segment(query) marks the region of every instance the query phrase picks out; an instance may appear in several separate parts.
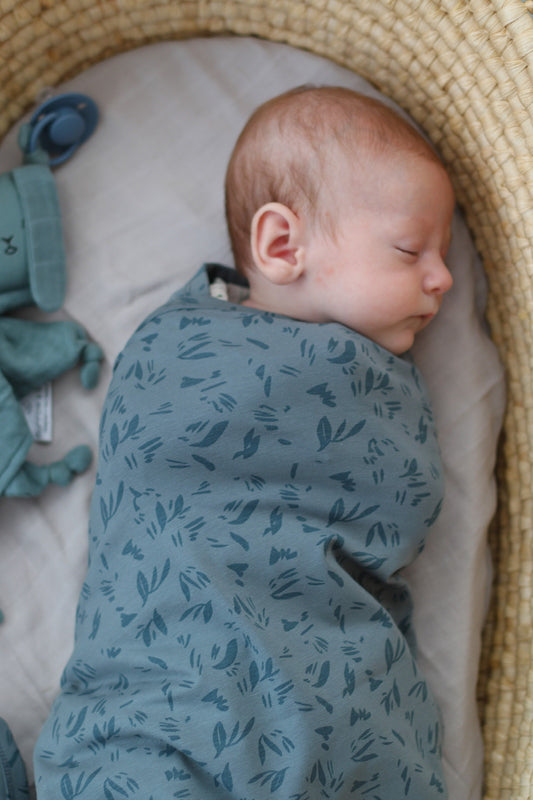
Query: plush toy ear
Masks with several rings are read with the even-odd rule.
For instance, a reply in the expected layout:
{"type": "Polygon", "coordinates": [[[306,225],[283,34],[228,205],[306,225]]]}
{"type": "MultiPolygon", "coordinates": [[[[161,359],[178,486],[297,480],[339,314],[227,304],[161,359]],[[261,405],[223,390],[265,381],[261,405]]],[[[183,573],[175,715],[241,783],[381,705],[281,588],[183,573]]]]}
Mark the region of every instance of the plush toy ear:
{"type": "Polygon", "coordinates": [[[285,205],[273,202],[264,205],[256,212],[252,221],[251,232],[251,248],[255,266],[267,280],[275,284],[282,285],[292,283],[300,277],[304,268],[302,240],[302,223],[298,216],[285,205]]]}

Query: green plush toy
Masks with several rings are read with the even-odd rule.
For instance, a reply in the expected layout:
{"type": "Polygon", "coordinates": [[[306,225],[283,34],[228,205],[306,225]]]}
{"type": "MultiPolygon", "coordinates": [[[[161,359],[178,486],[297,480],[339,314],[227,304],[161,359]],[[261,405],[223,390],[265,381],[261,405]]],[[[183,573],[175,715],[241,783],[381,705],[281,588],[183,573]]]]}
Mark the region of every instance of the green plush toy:
{"type": "Polygon", "coordinates": [[[27,800],[30,796],[29,792],[26,768],[10,729],[5,721],[0,718],[0,800],[27,800]]]}
{"type": "MultiPolygon", "coordinates": [[[[46,312],[57,310],[63,304],[66,281],[65,256],[59,205],[55,184],[50,167],[65,161],[93,131],[97,120],[97,111],[92,99],[73,94],[54,97],[41,106],[20,132],[19,144],[23,153],[23,166],[0,175],[0,496],[36,496],[50,483],[67,485],[76,473],[84,471],[91,461],[91,450],[83,445],[76,447],[55,463],[40,465],[29,462],[27,457],[33,438],[20,402],[23,397],[77,364],[81,366],[81,383],[88,390],[96,385],[103,353],[97,345],[89,341],[86,333],[80,325],[69,321],[39,322],[4,315],[14,309],[32,305],[46,312]]],[[[0,717],[0,800],[24,800],[29,797],[26,769],[7,723],[0,717]]]]}
{"type": "Polygon", "coordinates": [[[90,449],[83,445],[75,448],[59,461],[44,466],[28,462],[26,458],[33,439],[20,403],[23,397],[77,364],[81,364],[81,382],[88,390],[97,384],[102,350],[90,341],[82,327],[70,321],[38,322],[4,315],[13,309],[33,305],[46,312],[57,310],[63,304],[66,281],[66,270],[59,202],[51,167],[64,162],[93,131],[97,120],[97,111],[93,101],[83,95],[69,94],[52,98],[40,107],[29,122],[21,127],[19,142],[23,155],[23,165],[0,175],[0,453],[0,496],[33,496],[39,494],[49,483],[68,484],[74,475],[85,470],[91,461],[90,449]]]}

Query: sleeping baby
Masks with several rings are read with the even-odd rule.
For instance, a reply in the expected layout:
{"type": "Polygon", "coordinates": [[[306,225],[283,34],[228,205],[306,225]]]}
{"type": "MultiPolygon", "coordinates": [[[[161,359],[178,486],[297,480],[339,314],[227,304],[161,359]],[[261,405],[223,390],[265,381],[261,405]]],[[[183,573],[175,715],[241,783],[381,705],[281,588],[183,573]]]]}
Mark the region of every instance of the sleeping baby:
{"type": "Polygon", "coordinates": [[[387,106],[346,89],[301,87],[268,102],[253,114],[235,145],[226,176],[227,219],[237,270],[209,264],[140,326],[117,359],[101,422],[99,463],[89,525],[89,564],[77,611],[75,645],[56,701],[34,751],[38,800],[164,799],[305,800],[343,797],[422,800],[447,797],[441,766],[442,723],[432,693],[417,665],[410,596],[400,571],[418,556],[442,503],[442,471],[430,404],[420,373],[404,353],[436,314],[452,280],[444,261],[449,244],[454,195],[446,170],[423,138],[387,106]]]}

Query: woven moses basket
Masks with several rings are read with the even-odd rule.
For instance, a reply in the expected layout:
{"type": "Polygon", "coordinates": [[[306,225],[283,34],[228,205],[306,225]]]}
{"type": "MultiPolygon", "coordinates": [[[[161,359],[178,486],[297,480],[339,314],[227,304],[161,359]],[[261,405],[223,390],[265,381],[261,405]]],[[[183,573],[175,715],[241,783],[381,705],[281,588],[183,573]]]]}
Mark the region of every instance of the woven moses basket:
{"type": "Polygon", "coordinates": [[[488,316],[492,334],[506,367],[509,392],[504,434],[498,465],[499,505],[492,538],[496,570],[492,609],[486,628],[479,684],[479,699],[486,751],[485,800],[521,799],[533,797],[533,362],[533,152],[533,0],[223,0],[0,0],[0,137],[32,105],[42,88],[55,85],[112,54],[158,40],[216,34],[255,35],[313,51],[361,74],[402,106],[424,127],[444,156],[490,281],[488,316]]]}

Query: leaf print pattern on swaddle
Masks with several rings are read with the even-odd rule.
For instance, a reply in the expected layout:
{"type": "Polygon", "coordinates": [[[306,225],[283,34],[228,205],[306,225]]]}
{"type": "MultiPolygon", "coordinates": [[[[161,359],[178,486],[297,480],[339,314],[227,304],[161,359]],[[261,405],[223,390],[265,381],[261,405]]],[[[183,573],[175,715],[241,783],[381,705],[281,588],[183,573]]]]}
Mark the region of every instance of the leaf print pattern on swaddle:
{"type": "Polygon", "coordinates": [[[89,524],[89,565],[77,610],[75,648],[64,673],[60,692],[35,749],[35,765],[39,800],[156,798],[261,800],[273,796],[288,800],[355,797],[388,800],[446,797],[440,762],[441,727],[438,709],[415,661],[409,590],[397,572],[416,557],[439,510],[441,498],[440,461],[429,403],[417,368],[340,325],[304,323],[210,298],[208,276],[217,269],[210,265],[141,325],[117,360],[101,423],[99,465],[89,524]]]}

